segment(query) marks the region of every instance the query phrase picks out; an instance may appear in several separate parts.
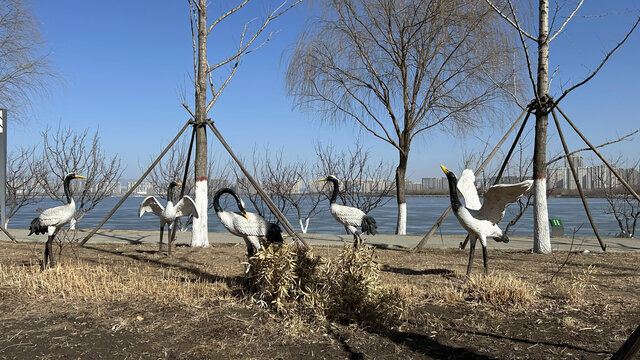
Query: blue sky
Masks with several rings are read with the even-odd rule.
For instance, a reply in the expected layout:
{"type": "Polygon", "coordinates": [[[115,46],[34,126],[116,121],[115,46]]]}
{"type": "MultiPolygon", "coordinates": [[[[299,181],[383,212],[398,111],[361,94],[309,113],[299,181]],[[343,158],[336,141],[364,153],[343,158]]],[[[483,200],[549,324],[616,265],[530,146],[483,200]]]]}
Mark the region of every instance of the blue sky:
{"type": "MultiPolygon", "coordinates": [[[[180,104],[183,95],[192,103],[192,54],[187,2],[183,0],[129,1],[52,1],[33,1],[32,9],[41,22],[40,29],[61,78],[60,84],[54,85],[47,97],[33,99],[33,117],[23,123],[10,125],[9,149],[39,143],[39,131],[48,126],[69,126],[79,129],[99,130],[103,146],[109,154],[118,154],[126,165],[125,178],[135,178],[151,156],[157,155],[189,117],[180,104]]],[[[255,146],[282,150],[292,158],[314,161],[314,141],[330,142],[339,147],[346,146],[359,137],[374,156],[395,163],[398,154],[390,145],[363,135],[353,126],[330,127],[314,120],[311,115],[294,110],[283,86],[286,66],[286,51],[291,49],[314,9],[303,4],[271,24],[270,31],[279,31],[267,45],[243,59],[236,75],[210,113],[220,130],[237,153],[249,156],[255,146]]],[[[640,126],[636,109],[640,92],[640,73],[636,68],[640,53],[640,28],[590,83],[570,94],[562,106],[594,144],[616,137],[640,126]]],[[[576,18],[551,45],[552,70],[558,67],[552,83],[553,95],[558,95],[560,86],[566,87],[581,79],[597,66],[604,53],[616,44],[640,12],[634,0],[610,2],[586,2],[579,14],[586,17],[576,18]]],[[[434,131],[413,143],[407,176],[414,181],[427,176],[441,176],[440,162],[456,170],[461,165],[463,153],[472,153],[482,147],[480,140],[497,141],[504,129],[483,129],[464,139],[434,131]]],[[[267,8],[266,1],[255,1],[254,5],[238,13],[214,33],[209,39],[209,63],[222,59],[216,52],[229,54],[246,20],[262,16],[267,8]]],[[[635,141],[613,146],[604,152],[611,157],[623,156],[631,160],[640,157],[640,149],[635,141]]],[[[209,16],[213,18],[232,1],[211,1],[209,16]]],[[[553,130],[549,142],[550,153],[562,150],[553,130]]],[[[578,137],[566,134],[572,148],[580,145],[578,137]]],[[[227,158],[217,143],[214,147],[217,156],[227,158]]],[[[511,122],[517,114],[506,113],[504,123],[511,122]]]]}

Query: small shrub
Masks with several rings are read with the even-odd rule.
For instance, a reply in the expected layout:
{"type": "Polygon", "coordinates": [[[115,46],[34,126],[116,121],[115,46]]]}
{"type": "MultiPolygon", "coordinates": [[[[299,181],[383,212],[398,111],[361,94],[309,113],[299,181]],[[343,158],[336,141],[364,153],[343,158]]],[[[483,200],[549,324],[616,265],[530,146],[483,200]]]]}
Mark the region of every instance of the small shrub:
{"type": "Polygon", "coordinates": [[[248,283],[255,300],[264,306],[273,308],[283,314],[309,317],[324,320],[361,323],[369,326],[392,322],[400,318],[403,309],[402,296],[397,290],[386,289],[381,286],[378,267],[374,260],[373,248],[363,246],[357,249],[347,246],[342,250],[334,261],[325,260],[294,244],[285,244],[281,246],[272,246],[258,253],[249,260],[248,269],[248,283]]]}
{"type": "Polygon", "coordinates": [[[362,246],[356,249],[350,246],[345,246],[335,261],[330,264],[327,274],[331,282],[329,289],[328,317],[343,322],[356,322],[368,325],[377,325],[394,322],[400,318],[403,306],[399,290],[393,290],[382,287],[381,285],[378,265],[374,262],[374,248],[366,246],[362,246]]]}

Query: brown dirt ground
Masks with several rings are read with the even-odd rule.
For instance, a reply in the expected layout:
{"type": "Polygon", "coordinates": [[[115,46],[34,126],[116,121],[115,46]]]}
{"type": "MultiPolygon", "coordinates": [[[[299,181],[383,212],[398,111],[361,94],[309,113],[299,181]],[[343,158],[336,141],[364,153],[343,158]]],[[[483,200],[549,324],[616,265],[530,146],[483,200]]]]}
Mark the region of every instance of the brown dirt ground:
{"type": "MultiPolygon", "coordinates": [[[[372,329],[352,324],[320,324],[288,318],[256,305],[244,289],[244,246],[218,244],[207,249],[177,248],[172,257],[156,254],[154,245],[89,245],[84,249],[66,245],[58,266],[63,268],[80,260],[92,266],[102,265],[119,270],[145,267],[140,276],[154,277],[161,285],[170,270],[180,273],[184,282],[203,281],[206,286],[228,286],[227,295],[197,301],[191,304],[169,298],[164,301],[124,301],[118,297],[89,301],[48,292],[44,283],[40,294],[22,290],[17,284],[0,283],[0,359],[130,358],[295,359],[304,358],[349,359],[551,359],[609,359],[638,324],[640,317],[638,290],[640,283],[640,253],[564,254],[538,255],[515,251],[489,251],[489,263],[492,274],[509,274],[539,289],[535,300],[524,307],[499,306],[467,300],[450,303],[438,294],[444,289],[460,286],[468,252],[453,249],[431,250],[422,253],[377,249],[376,254],[384,285],[405,289],[409,300],[404,318],[398,325],[372,329]],[[572,298],[566,294],[575,288],[584,290],[572,298]]],[[[33,268],[33,274],[37,273],[44,244],[5,243],[0,243],[0,270],[6,273],[18,268],[33,268]]],[[[338,248],[315,247],[314,254],[334,257],[338,248]]],[[[474,272],[482,272],[481,254],[478,250],[474,272]]]]}

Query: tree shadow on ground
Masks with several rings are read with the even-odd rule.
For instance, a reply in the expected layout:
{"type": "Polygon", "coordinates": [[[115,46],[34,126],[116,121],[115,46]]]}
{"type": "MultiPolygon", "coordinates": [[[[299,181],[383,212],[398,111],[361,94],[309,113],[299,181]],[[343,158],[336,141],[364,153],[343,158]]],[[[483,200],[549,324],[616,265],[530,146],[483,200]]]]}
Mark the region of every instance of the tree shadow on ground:
{"type": "Polygon", "coordinates": [[[613,353],[605,350],[596,350],[590,349],[583,347],[574,345],[567,343],[554,342],[546,341],[534,340],[523,338],[513,336],[509,337],[501,335],[484,332],[480,332],[474,331],[473,335],[484,336],[496,339],[503,341],[510,341],[516,343],[518,342],[535,346],[536,345],[543,345],[561,348],[565,348],[570,349],[575,351],[579,351],[591,354],[597,354],[601,355],[604,354],[613,355],[613,353]]]}
{"type": "MultiPolygon", "coordinates": [[[[226,284],[231,289],[239,289],[233,291],[232,294],[240,297],[244,297],[242,289],[243,287],[237,285],[242,285],[246,278],[239,276],[224,276],[212,274],[202,271],[200,268],[183,264],[176,264],[165,261],[163,259],[170,260],[170,257],[166,257],[162,259],[154,259],[147,257],[145,253],[126,253],[122,251],[105,249],[93,246],[85,245],[84,248],[99,252],[106,253],[113,255],[125,257],[134,260],[149,263],[163,267],[167,267],[185,271],[194,275],[200,280],[212,283],[217,283],[221,282],[226,284]]],[[[91,261],[89,258],[87,261],[91,261]]]]}
{"type": "Polygon", "coordinates": [[[381,270],[385,272],[389,272],[398,274],[409,275],[439,275],[444,276],[453,275],[454,271],[447,269],[430,269],[418,270],[407,268],[392,267],[384,265],[381,270]]]}
{"type": "Polygon", "coordinates": [[[426,335],[413,332],[405,332],[389,329],[382,329],[379,331],[372,331],[372,333],[385,337],[397,344],[407,347],[416,353],[430,357],[434,359],[469,359],[492,360],[498,358],[476,353],[468,349],[459,347],[454,347],[442,344],[426,335]]]}

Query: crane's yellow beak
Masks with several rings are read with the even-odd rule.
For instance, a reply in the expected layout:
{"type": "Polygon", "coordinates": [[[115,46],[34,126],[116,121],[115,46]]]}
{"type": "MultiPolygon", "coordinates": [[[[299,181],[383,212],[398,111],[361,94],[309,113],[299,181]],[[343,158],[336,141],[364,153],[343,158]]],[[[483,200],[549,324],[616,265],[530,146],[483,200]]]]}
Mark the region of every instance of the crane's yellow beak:
{"type": "Polygon", "coordinates": [[[246,211],[243,211],[242,213],[243,217],[244,217],[248,220],[249,220],[248,213],[247,215],[246,211]]]}
{"type": "Polygon", "coordinates": [[[440,166],[441,168],[445,174],[451,173],[450,172],[445,166],[441,165],[440,166]]]}
{"type": "Polygon", "coordinates": [[[322,179],[318,179],[317,181],[327,181],[327,178],[320,178],[322,179]]]}
{"type": "Polygon", "coordinates": [[[86,179],[86,177],[81,175],[75,175],[75,178],[79,178],[86,179]]]}
{"type": "Polygon", "coordinates": [[[178,186],[182,186],[182,183],[178,182],[176,182],[177,187],[178,186]]]}

